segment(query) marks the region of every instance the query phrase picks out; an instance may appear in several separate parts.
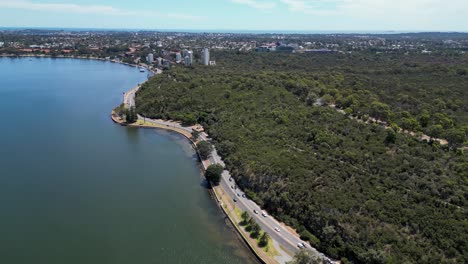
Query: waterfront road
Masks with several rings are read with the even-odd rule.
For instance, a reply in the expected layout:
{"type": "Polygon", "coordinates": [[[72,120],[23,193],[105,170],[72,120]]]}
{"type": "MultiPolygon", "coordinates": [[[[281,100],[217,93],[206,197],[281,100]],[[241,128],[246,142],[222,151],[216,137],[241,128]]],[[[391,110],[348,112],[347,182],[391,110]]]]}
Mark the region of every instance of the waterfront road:
{"type": "MultiPolygon", "coordinates": [[[[299,251],[298,243],[305,243],[298,237],[296,233],[286,228],[275,219],[266,212],[266,216],[262,215],[263,210],[254,202],[246,197],[243,197],[243,193],[237,186],[234,179],[232,179],[230,173],[225,169],[222,174],[220,185],[224,190],[225,194],[229,195],[232,200],[236,199],[235,205],[242,210],[248,212],[251,217],[259,224],[262,229],[266,232],[279,244],[291,252],[295,253],[299,251]],[[258,213],[253,213],[255,209],[258,213]]],[[[154,124],[181,129],[190,133],[193,131],[193,127],[185,127],[176,122],[146,118],[138,116],[141,119],[154,124]]],[[[128,91],[124,96],[124,103],[130,107],[135,106],[135,94],[138,90],[140,86],[138,86],[128,91]]],[[[209,159],[211,164],[220,164],[224,167],[225,165],[214,147],[209,159]]],[[[326,260],[330,260],[307,243],[307,248],[306,249],[316,256],[326,260]]],[[[200,140],[207,141],[211,141],[206,133],[202,132],[200,135],[200,140]]],[[[155,74],[160,74],[159,69],[155,74]]]]}
{"type": "MultiPolygon", "coordinates": [[[[230,196],[232,200],[236,199],[235,205],[243,211],[248,212],[251,217],[259,224],[262,229],[266,232],[277,242],[282,246],[291,252],[295,253],[299,250],[298,243],[305,243],[294,233],[286,228],[275,219],[267,213],[266,217],[262,216],[262,209],[256,203],[249,199],[242,196],[243,193],[237,186],[234,179],[232,179],[230,173],[225,169],[222,174],[222,178],[219,185],[224,189],[224,193],[230,196]],[[253,213],[256,209],[257,214],[253,213]],[[279,229],[279,232],[275,229],[279,229]]],[[[192,132],[192,127],[184,127],[175,122],[145,118],[146,122],[154,123],[160,125],[182,129],[190,133],[192,132]]],[[[214,147],[209,159],[211,164],[220,164],[226,166],[214,147]]],[[[329,259],[308,244],[306,244],[309,251],[314,255],[320,258],[329,259]]],[[[206,133],[200,133],[200,139],[206,141],[211,141],[206,133]]]]}

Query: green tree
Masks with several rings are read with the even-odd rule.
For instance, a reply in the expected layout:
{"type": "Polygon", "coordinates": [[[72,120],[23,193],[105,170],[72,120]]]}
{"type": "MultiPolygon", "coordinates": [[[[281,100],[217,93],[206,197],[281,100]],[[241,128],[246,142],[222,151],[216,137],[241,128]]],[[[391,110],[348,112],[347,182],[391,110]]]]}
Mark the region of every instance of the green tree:
{"type": "Polygon", "coordinates": [[[200,132],[196,130],[193,129],[191,134],[192,138],[193,141],[197,141],[200,135],[200,132]]]}
{"type": "Polygon", "coordinates": [[[125,110],[126,122],[127,123],[129,124],[134,123],[138,120],[138,116],[134,107],[129,108],[131,109],[127,109],[125,110]]]}
{"type": "Polygon", "coordinates": [[[257,244],[261,247],[263,247],[267,246],[270,239],[270,237],[267,232],[263,232],[263,233],[260,238],[259,244],[257,244]]]}
{"type": "Polygon", "coordinates": [[[423,111],[419,116],[419,122],[421,127],[427,127],[429,123],[430,119],[430,115],[427,111],[423,111]]]}
{"type": "Polygon", "coordinates": [[[250,219],[250,216],[249,215],[245,210],[241,215],[242,220],[240,224],[243,225],[247,225],[250,219]]]}
{"type": "Polygon", "coordinates": [[[260,227],[256,222],[253,222],[251,226],[251,237],[253,238],[257,238],[259,237],[261,228],[260,227]]]}
{"type": "Polygon", "coordinates": [[[384,103],[382,103],[378,101],[373,101],[370,107],[370,115],[375,118],[383,120],[387,120],[388,117],[390,113],[390,109],[388,105],[384,103]]]}
{"type": "Polygon", "coordinates": [[[395,144],[397,136],[395,130],[394,132],[393,128],[389,128],[388,130],[387,128],[387,135],[385,141],[386,144],[395,144]]]}
{"type": "Polygon", "coordinates": [[[453,128],[455,129],[449,129],[451,130],[447,131],[447,139],[449,143],[452,147],[458,147],[462,145],[465,139],[465,131],[462,129],[457,129],[453,128]]]}
{"type": "Polygon", "coordinates": [[[208,159],[211,154],[212,150],[213,149],[211,144],[205,141],[201,141],[197,143],[197,147],[201,157],[204,160],[208,159]]]}
{"type": "Polygon", "coordinates": [[[316,256],[312,255],[312,253],[308,251],[304,250],[300,250],[294,257],[292,261],[286,263],[291,264],[321,264],[326,262],[322,260],[316,256]]]}
{"type": "Polygon", "coordinates": [[[428,135],[432,136],[433,137],[441,137],[444,131],[443,125],[437,124],[429,127],[427,131],[428,135]]]}
{"type": "Polygon", "coordinates": [[[223,167],[219,164],[213,164],[215,165],[210,165],[207,169],[205,173],[205,178],[213,184],[216,185],[218,185],[221,179],[221,175],[223,171],[223,167]]]}

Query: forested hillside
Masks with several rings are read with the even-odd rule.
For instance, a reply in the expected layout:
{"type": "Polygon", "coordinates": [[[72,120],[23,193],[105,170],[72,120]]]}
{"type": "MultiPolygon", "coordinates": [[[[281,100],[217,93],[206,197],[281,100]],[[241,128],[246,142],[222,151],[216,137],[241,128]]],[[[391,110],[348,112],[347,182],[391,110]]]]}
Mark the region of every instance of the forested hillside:
{"type": "Polygon", "coordinates": [[[249,196],[278,218],[293,226],[316,247],[335,258],[344,257],[356,263],[468,263],[468,216],[467,212],[468,158],[460,148],[468,136],[468,92],[467,81],[468,57],[460,55],[405,55],[277,54],[214,53],[218,67],[174,68],[150,80],[137,94],[137,111],[147,117],[181,120],[188,124],[198,122],[206,128],[230,171],[249,196]],[[359,116],[370,115],[398,126],[446,138],[450,141],[450,146],[441,146],[435,142],[421,142],[415,137],[393,131],[376,124],[364,124],[351,119],[329,107],[313,105],[319,98],[330,103],[335,103],[349,114],[359,116]]]}

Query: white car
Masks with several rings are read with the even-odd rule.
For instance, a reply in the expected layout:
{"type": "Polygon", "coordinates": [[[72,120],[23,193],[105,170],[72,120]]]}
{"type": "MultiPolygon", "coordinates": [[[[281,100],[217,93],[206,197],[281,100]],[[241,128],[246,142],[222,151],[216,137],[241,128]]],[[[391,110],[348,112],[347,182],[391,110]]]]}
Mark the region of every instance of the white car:
{"type": "Polygon", "coordinates": [[[263,217],[267,217],[267,214],[263,211],[262,210],[262,215],[263,217]]]}
{"type": "Polygon", "coordinates": [[[299,243],[297,244],[298,248],[302,249],[303,247],[302,243],[299,243]]]}
{"type": "Polygon", "coordinates": [[[276,232],[280,232],[280,229],[277,227],[274,228],[276,232]]]}

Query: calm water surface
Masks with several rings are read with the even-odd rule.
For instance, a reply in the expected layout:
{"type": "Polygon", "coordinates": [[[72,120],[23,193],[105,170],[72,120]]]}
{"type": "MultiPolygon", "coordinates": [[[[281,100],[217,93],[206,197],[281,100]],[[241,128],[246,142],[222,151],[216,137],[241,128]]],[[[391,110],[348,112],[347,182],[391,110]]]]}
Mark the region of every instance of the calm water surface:
{"type": "Polygon", "coordinates": [[[0,263],[16,264],[21,263],[100,263],[255,263],[254,259],[229,226],[203,186],[203,180],[193,151],[183,138],[169,132],[146,129],[131,129],[118,126],[110,122],[109,111],[121,101],[122,92],[145,80],[146,75],[131,67],[105,62],[83,60],[34,58],[0,58],[0,141],[0,263]]]}

